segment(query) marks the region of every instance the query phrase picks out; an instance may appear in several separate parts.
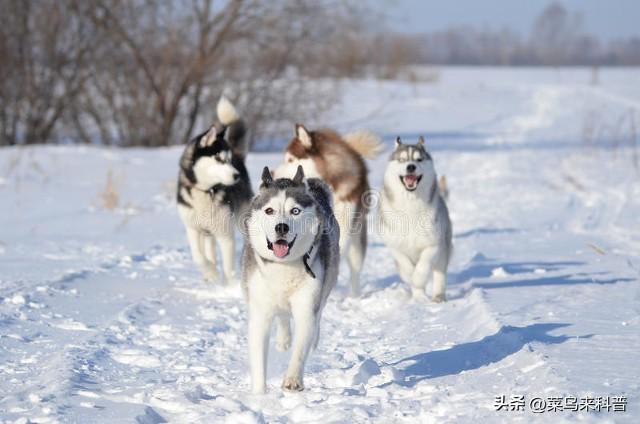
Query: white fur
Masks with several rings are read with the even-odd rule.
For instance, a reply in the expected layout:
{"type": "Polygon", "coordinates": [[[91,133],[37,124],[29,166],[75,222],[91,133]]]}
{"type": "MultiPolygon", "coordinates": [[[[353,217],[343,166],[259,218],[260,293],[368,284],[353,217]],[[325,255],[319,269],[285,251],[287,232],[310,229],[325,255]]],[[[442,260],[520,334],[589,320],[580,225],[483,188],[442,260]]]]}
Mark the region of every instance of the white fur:
{"type": "Polygon", "coordinates": [[[296,261],[308,251],[316,236],[319,224],[314,207],[304,208],[296,203],[294,199],[286,197],[284,190],[265,205],[262,210],[252,214],[247,226],[249,239],[254,249],[261,257],[280,262],[296,261]],[[266,239],[273,242],[280,238],[284,238],[288,243],[295,239],[294,244],[286,257],[278,258],[267,247],[266,239]],[[281,237],[276,234],[275,226],[280,223],[288,224],[290,230],[286,236],[281,237]],[[293,208],[299,208],[302,212],[296,216],[290,213],[293,208]],[[275,209],[273,215],[268,215],[263,211],[269,208],[275,209]]]}
{"type": "MultiPolygon", "coordinates": [[[[206,281],[219,281],[219,274],[216,267],[216,242],[219,246],[221,254],[223,275],[227,283],[235,282],[235,272],[234,268],[235,256],[235,245],[234,234],[235,220],[231,210],[226,204],[210,208],[210,194],[197,190],[191,190],[191,195],[186,198],[195,207],[191,208],[178,204],[178,211],[185,226],[193,260],[201,271],[206,281]]],[[[185,195],[187,190],[182,190],[185,195]]]]}
{"type": "Polygon", "coordinates": [[[324,270],[313,249],[307,262],[315,275],[315,279],[306,271],[302,259],[303,255],[310,250],[318,230],[319,223],[314,206],[303,208],[283,192],[273,198],[259,211],[254,211],[247,224],[249,233],[249,238],[257,264],[256,268],[248,278],[249,328],[249,344],[252,392],[257,393],[264,393],[266,389],[266,376],[269,335],[272,322],[277,317],[276,347],[280,350],[286,350],[291,343],[289,318],[295,321],[291,358],[282,385],[285,390],[297,391],[303,389],[303,370],[308,355],[318,338],[320,314],[319,307],[321,301],[322,285],[324,270]],[[297,239],[286,258],[277,258],[267,247],[266,239],[275,240],[276,236],[274,228],[277,223],[286,223],[291,227],[286,241],[297,239]],[[302,211],[297,217],[289,214],[293,207],[300,207],[302,211]],[[266,208],[273,208],[275,212],[272,216],[265,213],[266,208]]]}
{"type": "Polygon", "coordinates": [[[382,239],[389,248],[396,263],[401,279],[410,284],[413,297],[425,297],[425,287],[429,277],[433,276],[433,285],[432,296],[435,301],[441,301],[445,299],[446,271],[447,264],[444,256],[446,247],[441,244],[442,237],[439,233],[442,229],[433,225],[437,211],[435,202],[429,203],[431,190],[437,179],[432,160],[426,160],[419,162],[415,161],[416,157],[400,157],[401,161],[390,161],[384,175],[385,186],[391,193],[383,193],[381,198],[378,219],[382,239]],[[411,192],[407,191],[400,180],[400,176],[405,175],[408,162],[417,166],[416,174],[423,176],[415,191],[411,192]],[[393,227],[389,228],[389,222],[393,227]]]}
{"type": "Polygon", "coordinates": [[[200,190],[207,190],[211,187],[217,184],[232,185],[236,180],[238,173],[236,169],[228,162],[222,163],[211,157],[201,157],[194,163],[193,170],[197,178],[196,187],[200,190]]]}
{"type": "Polygon", "coordinates": [[[218,118],[223,125],[228,125],[240,119],[237,111],[233,104],[229,100],[226,96],[222,95],[219,100],[217,104],[217,112],[218,118]]]}
{"type": "Polygon", "coordinates": [[[303,371],[307,356],[317,337],[319,325],[319,314],[314,313],[315,308],[320,300],[323,271],[318,261],[309,264],[317,278],[312,278],[305,270],[300,258],[295,262],[263,262],[261,269],[254,273],[248,283],[249,289],[249,343],[252,389],[253,393],[264,393],[266,386],[266,365],[270,327],[274,317],[278,316],[279,324],[277,339],[280,349],[286,349],[290,339],[288,327],[290,316],[294,321],[293,348],[289,365],[283,381],[283,388],[296,391],[303,388],[303,371]]]}

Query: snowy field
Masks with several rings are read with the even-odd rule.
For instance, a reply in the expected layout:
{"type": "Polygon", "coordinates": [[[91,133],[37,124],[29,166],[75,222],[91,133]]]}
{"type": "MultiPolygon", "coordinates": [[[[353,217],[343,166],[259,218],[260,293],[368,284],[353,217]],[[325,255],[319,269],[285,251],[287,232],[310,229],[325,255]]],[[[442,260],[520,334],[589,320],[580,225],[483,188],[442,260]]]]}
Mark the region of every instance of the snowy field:
{"type": "MultiPolygon", "coordinates": [[[[591,70],[516,70],[443,68],[436,82],[420,83],[365,81],[344,82],[344,102],[309,126],[333,125],[343,130],[365,126],[383,135],[389,147],[396,133],[408,141],[425,132],[439,173],[447,175],[456,252],[449,270],[448,303],[412,303],[387,250],[375,234],[370,239],[361,299],[348,299],[344,271],[324,313],[320,345],[308,360],[304,393],[283,393],[279,388],[288,355],[270,349],[268,393],[261,397],[248,394],[246,310],[239,288],[205,285],[191,262],[186,239],[174,205],[174,186],[180,149],[125,150],[79,147],[6,148],[0,151],[0,422],[137,422],[142,423],[363,422],[640,422],[640,174],[634,166],[634,150],[623,143],[633,135],[632,115],[640,137],[640,72],[636,70],[600,70],[598,85],[591,85],[591,70]],[[626,412],[594,411],[596,398],[627,397],[626,412]],[[516,396],[524,396],[525,411],[495,411],[496,396],[516,406],[516,396]],[[550,411],[557,396],[565,409],[573,397],[585,411],[550,411]],[[546,412],[534,414],[530,403],[535,397],[547,401],[546,412]],[[113,194],[104,193],[110,177],[113,194]]],[[[278,164],[281,154],[250,154],[249,169],[255,184],[262,166],[278,164]]],[[[372,187],[380,187],[386,155],[369,164],[372,187]]]]}

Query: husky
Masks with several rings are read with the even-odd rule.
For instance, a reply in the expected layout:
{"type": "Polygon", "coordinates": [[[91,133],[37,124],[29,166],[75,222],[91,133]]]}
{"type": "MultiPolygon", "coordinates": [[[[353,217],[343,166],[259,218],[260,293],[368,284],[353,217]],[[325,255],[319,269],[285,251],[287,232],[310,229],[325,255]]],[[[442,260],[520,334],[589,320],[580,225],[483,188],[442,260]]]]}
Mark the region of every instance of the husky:
{"type": "Polygon", "coordinates": [[[432,300],[436,302],[445,301],[446,272],[452,251],[452,229],[447,206],[440,192],[443,186],[442,180],[438,182],[432,157],[424,147],[424,140],[421,136],[417,144],[403,144],[399,136],[384,175],[384,183],[379,205],[378,224],[382,238],[391,251],[402,280],[410,285],[413,297],[426,297],[425,287],[429,277],[433,277],[432,300]]]}
{"type": "Polygon", "coordinates": [[[303,166],[306,175],[324,180],[330,187],[333,193],[335,214],[341,230],[339,243],[341,255],[346,257],[350,270],[350,280],[351,296],[359,297],[360,289],[359,277],[365,257],[367,244],[367,215],[370,205],[370,191],[365,160],[375,158],[381,149],[380,140],[374,135],[366,131],[358,131],[342,137],[333,130],[325,129],[310,131],[300,124],[296,124],[294,136],[285,151],[285,162],[275,170],[275,176],[291,176],[298,165],[303,166]]]}
{"type": "Polygon", "coordinates": [[[228,283],[235,281],[235,252],[234,227],[253,196],[248,173],[244,163],[248,146],[245,139],[246,126],[233,105],[226,97],[222,96],[217,105],[218,121],[207,130],[190,141],[185,148],[180,160],[180,169],[178,178],[177,195],[178,212],[185,227],[193,259],[206,281],[220,281],[219,275],[216,265],[216,241],[220,248],[224,280],[228,283]]]}
{"type": "Polygon", "coordinates": [[[281,387],[288,391],[303,391],[303,372],[306,359],[311,348],[317,346],[321,313],[338,278],[339,254],[338,242],[340,230],[332,210],[331,194],[327,185],[318,178],[305,178],[303,168],[299,166],[293,179],[283,178],[274,180],[268,168],[264,168],[259,192],[252,202],[245,223],[245,241],[242,259],[242,278],[243,292],[248,304],[249,314],[248,337],[252,392],[263,393],[266,389],[266,367],[270,328],[273,320],[277,322],[276,348],[281,351],[287,350],[291,344],[290,317],[294,320],[293,346],[290,361],[281,387]]]}

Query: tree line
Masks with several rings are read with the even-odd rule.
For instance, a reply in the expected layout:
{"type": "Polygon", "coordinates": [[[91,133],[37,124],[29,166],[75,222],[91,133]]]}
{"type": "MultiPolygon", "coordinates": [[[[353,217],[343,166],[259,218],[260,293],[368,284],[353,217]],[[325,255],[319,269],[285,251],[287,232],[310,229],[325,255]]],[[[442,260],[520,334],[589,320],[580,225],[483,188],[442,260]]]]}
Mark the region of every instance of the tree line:
{"type": "Polygon", "coordinates": [[[0,146],[52,142],[69,142],[126,146],[161,146],[184,143],[213,122],[217,99],[223,92],[237,103],[251,126],[251,138],[277,130],[275,123],[300,119],[318,113],[330,104],[335,94],[331,77],[314,83],[309,77],[330,77],[348,74],[358,58],[340,56],[339,48],[331,52],[328,46],[339,46],[357,31],[360,13],[358,3],[305,0],[228,0],[3,0],[0,5],[0,146]]]}
{"type": "Polygon", "coordinates": [[[291,130],[283,125],[319,115],[339,98],[339,80],[346,77],[396,78],[407,65],[421,64],[454,65],[640,65],[640,37],[604,44],[583,31],[580,18],[557,3],[551,3],[534,22],[529,38],[522,38],[510,30],[458,28],[427,34],[397,34],[385,29],[384,20],[365,6],[367,2],[324,0],[1,0],[0,5],[0,145],[70,142],[122,146],[162,146],[184,143],[213,122],[217,99],[223,92],[237,104],[250,125],[250,140],[270,140],[291,130]]]}

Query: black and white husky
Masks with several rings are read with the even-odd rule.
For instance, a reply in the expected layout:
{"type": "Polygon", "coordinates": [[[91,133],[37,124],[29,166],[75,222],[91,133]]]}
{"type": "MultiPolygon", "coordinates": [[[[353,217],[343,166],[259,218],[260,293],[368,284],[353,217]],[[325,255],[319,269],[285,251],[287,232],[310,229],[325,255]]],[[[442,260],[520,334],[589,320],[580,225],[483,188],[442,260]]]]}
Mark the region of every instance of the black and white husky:
{"type": "Polygon", "coordinates": [[[303,377],[304,365],[310,349],[318,344],[320,318],[328,296],[337,281],[339,261],[339,227],[333,213],[330,188],[321,180],[314,178],[305,179],[303,169],[300,165],[293,179],[285,178],[273,179],[269,169],[265,167],[259,192],[252,202],[245,225],[246,235],[242,261],[242,280],[244,294],[248,302],[249,316],[248,336],[252,391],[256,393],[263,393],[266,388],[266,367],[270,328],[273,320],[277,321],[276,347],[282,351],[288,349],[291,342],[290,327],[290,317],[294,320],[293,346],[290,361],[282,385],[283,389],[293,391],[303,390],[303,377]]]}
{"type": "Polygon", "coordinates": [[[253,195],[248,174],[244,162],[247,151],[247,144],[245,140],[246,127],[232,103],[223,96],[218,103],[217,108],[218,121],[207,131],[197,136],[187,144],[180,160],[177,194],[178,211],[186,230],[193,259],[207,281],[216,281],[220,278],[216,266],[216,241],[220,248],[224,278],[228,284],[235,279],[234,266],[235,243],[234,234],[237,220],[248,205],[253,195]]]}
{"type": "Polygon", "coordinates": [[[384,184],[379,204],[378,223],[381,237],[390,249],[394,258],[401,278],[411,286],[413,297],[425,297],[425,285],[431,275],[433,279],[432,300],[438,302],[445,301],[446,272],[452,251],[452,228],[447,207],[440,192],[434,164],[431,155],[426,151],[422,136],[417,144],[403,144],[399,136],[384,175],[384,184]]]}

